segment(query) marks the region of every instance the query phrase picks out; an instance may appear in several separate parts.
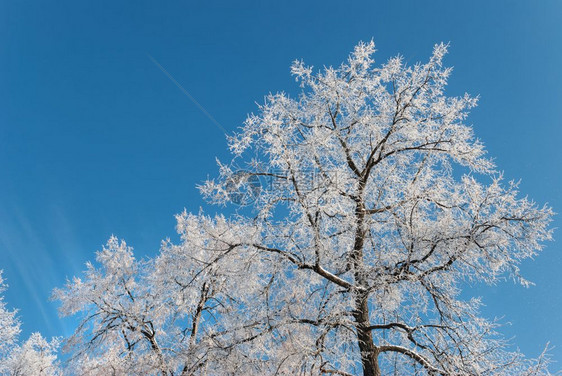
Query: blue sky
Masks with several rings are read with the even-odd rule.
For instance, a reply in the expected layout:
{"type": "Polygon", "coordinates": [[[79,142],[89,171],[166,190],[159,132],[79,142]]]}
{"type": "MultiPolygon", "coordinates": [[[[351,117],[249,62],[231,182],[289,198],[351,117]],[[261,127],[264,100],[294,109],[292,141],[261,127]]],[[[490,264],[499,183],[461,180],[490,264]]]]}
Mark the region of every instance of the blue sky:
{"type": "MultiPolygon", "coordinates": [[[[148,57],[153,56],[229,133],[237,128],[268,92],[284,91],[295,94],[299,90],[289,72],[290,63],[298,57],[317,67],[340,64],[358,41],[375,39],[379,64],[399,52],[411,63],[428,58],[434,43],[443,41],[452,43],[446,64],[455,68],[447,93],[458,96],[466,91],[482,99],[468,119],[507,179],[521,179],[521,191],[541,204],[548,203],[558,212],[562,211],[562,147],[562,3],[558,1],[319,1],[248,2],[216,1],[123,2],[105,1],[0,1],[0,266],[10,286],[6,296],[9,306],[19,308],[25,335],[37,330],[48,336],[70,334],[73,321],[57,319],[56,303],[49,302],[50,291],[80,271],[112,233],[127,240],[142,257],[156,254],[161,239],[175,236],[173,215],[183,210],[196,211],[204,204],[195,187],[207,177],[216,175],[215,157],[228,160],[224,134],[148,57]]],[[[487,317],[501,316],[512,324],[503,330],[527,355],[536,356],[548,340],[557,347],[552,352],[555,360],[562,363],[562,271],[562,236],[556,231],[555,239],[534,262],[524,262],[522,272],[537,285],[526,290],[509,282],[492,287],[475,286],[469,293],[483,295],[487,317]]],[[[560,227],[559,215],[552,226],[560,227]]]]}

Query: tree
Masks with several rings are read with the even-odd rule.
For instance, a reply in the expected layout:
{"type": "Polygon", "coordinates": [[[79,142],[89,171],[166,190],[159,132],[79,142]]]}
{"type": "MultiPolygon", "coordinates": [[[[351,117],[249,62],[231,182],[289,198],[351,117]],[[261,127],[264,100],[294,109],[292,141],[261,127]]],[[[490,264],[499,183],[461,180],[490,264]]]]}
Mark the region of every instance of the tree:
{"type": "Polygon", "coordinates": [[[59,376],[62,374],[57,359],[57,353],[59,342],[58,338],[53,339],[49,342],[38,333],[33,333],[27,341],[20,347],[15,347],[7,360],[7,375],[12,376],[29,376],[33,375],[42,376],[59,376]]]}
{"type": "MultiPolygon", "coordinates": [[[[39,333],[33,333],[30,337],[23,345],[19,346],[17,339],[20,332],[20,322],[16,315],[17,311],[8,311],[1,295],[0,296],[0,375],[13,376],[57,376],[62,374],[56,356],[59,341],[56,337],[49,342],[44,339],[39,333]]],[[[4,291],[6,286],[3,282],[2,275],[2,271],[0,269],[0,294],[4,291]]]]}
{"type": "Polygon", "coordinates": [[[5,360],[12,347],[16,344],[18,336],[20,332],[20,323],[16,316],[16,311],[12,311],[8,310],[4,301],[3,293],[6,288],[6,286],[2,277],[2,272],[0,269],[0,375],[6,369],[5,360]]]}
{"type": "Polygon", "coordinates": [[[459,298],[466,281],[494,283],[508,276],[525,285],[529,283],[519,275],[518,262],[535,255],[550,238],[551,209],[518,196],[517,184],[504,181],[465,121],[468,111],[477,104],[472,96],[448,97],[443,92],[452,69],[441,66],[448,46],[437,44],[428,63],[405,66],[399,56],[376,69],[373,65],[374,43],[360,43],[344,64],[317,73],[297,60],[291,69],[303,90],[297,99],[284,94],[269,95],[257,115],[250,115],[241,130],[229,139],[234,158],[230,164],[220,164],[220,178],[207,181],[200,190],[213,204],[246,203],[233,217],[182,214],[177,217],[181,242],[177,246],[167,240],[157,258],[137,263],[126,245],[113,238],[98,256],[100,270],[89,265],[85,282],[76,279],[54,295],[62,301],[62,313],[88,312],[71,342],[80,355],[74,363],[83,368],[91,360],[119,363],[122,370],[140,363],[145,373],[175,374],[400,375],[548,375],[545,357],[526,361],[520,353],[507,351],[507,343],[496,331],[498,324],[479,317],[480,300],[459,298]],[[256,180],[262,189],[256,194],[256,180]]]}

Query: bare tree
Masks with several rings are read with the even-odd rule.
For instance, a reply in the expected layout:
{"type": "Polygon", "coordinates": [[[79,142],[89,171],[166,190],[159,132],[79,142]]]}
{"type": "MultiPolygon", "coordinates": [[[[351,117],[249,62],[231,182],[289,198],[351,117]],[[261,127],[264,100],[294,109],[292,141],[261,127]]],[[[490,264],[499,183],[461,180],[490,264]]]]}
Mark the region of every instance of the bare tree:
{"type": "Polygon", "coordinates": [[[20,323],[16,315],[16,311],[10,310],[7,309],[3,294],[6,288],[6,286],[2,277],[2,272],[0,269],[0,295],[0,320],[0,375],[7,370],[6,360],[11,350],[17,343],[17,338],[20,332],[20,323]]]}
{"type": "Polygon", "coordinates": [[[437,44],[428,63],[405,66],[399,56],[378,67],[373,66],[374,43],[360,43],[344,64],[317,73],[297,60],[291,69],[304,90],[296,99],[284,94],[269,95],[257,114],[249,116],[241,130],[229,139],[234,161],[220,165],[220,178],[206,182],[200,190],[213,204],[248,203],[231,218],[186,214],[178,215],[179,246],[166,241],[158,258],[136,265],[130,252],[114,239],[98,256],[102,269],[88,268],[87,281],[75,280],[55,294],[63,303],[63,313],[88,312],[73,341],[82,356],[77,363],[87,368],[85,359],[108,359],[133,364],[143,361],[143,372],[169,374],[405,375],[547,375],[546,359],[525,360],[520,353],[507,351],[507,342],[496,332],[497,324],[479,316],[480,299],[461,300],[460,294],[464,281],[494,283],[508,276],[526,285],[519,273],[518,262],[535,255],[552,236],[548,227],[553,211],[518,196],[517,184],[504,182],[465,120],[468,110],[477,104],[472,96],[448,97],[443,94],[451,70],[441,65],[448,46],[437,44]]]}
{"type": "Polygon", "coordinates": [[[57,353],[59,342],[58,338],[52,339],[49,343],[41,334],[36,332],[31,335],[29,339],[20,346],[13,348],[9,356],[6,360],[6,365],[5,374],[9,376],[58,376],[63,375],[57,357],[57,353]]]}
{"type": "MultiPolygon", "coordinates": [[[[18,337],[20,333],[20,320],[16,315],[17,311],[7,309],[2,295],[0,295],[0,375],[11,376],[57,376],[61,375],[61,371],[57,357],[57,351],[59,339],[55,338],[50,341],[45,340],[39,333],[33,333],[27,341],[20,345],[18,342],[18,337]]],[[[3,281],[2,274],[2,270],[0,270],[0,294],[7,288],[3,281]]]]}

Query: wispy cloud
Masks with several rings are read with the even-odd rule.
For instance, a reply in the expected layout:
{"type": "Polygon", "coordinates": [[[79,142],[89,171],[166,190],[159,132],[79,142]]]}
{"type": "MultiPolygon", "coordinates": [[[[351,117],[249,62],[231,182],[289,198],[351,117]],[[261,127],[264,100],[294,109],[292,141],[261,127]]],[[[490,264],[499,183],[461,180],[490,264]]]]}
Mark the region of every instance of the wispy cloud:
{"type": "Polygon", "coordinates": [[[22,210],[13,205],[9,208],[4,207],[0,216],[0,254],[7,256],[0,267],[6,269],[6,276],[10,287],[7,294],[12,296],[14,301],[7,301],[11,306],[20,310],[20,314],[23,322],[23,328],[33,331],[41,329],[47,335],[60,335],[62,330],[61,324],[57,318],[55,307],[49,300],[50,291],[55,281],[54,274],[55,268],[50,254],[45,244],[38,235],[38,231],[22,210]],[[33,317],[26,317],[26,311],[14,300],[20,300],[22,304],[27,301],[32,301],[32,306],[36,313],[27,312],[33,317]],[[34,322],[37,317],[41,317],[42,323],[34,322]]]}

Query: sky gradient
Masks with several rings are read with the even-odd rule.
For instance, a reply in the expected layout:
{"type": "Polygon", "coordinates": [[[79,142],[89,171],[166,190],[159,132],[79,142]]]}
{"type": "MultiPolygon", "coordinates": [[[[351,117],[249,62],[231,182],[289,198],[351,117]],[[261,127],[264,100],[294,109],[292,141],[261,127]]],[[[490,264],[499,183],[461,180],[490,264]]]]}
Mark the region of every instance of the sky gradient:
{"type": "MultiPolygon", "coordinates": [[[[215,158],[229,160],[224,131],[233,132],[270,92],[284,91],[294,95],[299,89],[288,69],[296,58],[316,67],[340,64],[358,41],[374,40],[377,48],[375,59],[379,64],[400,53],[409,64],[428,59],[435,42],[451,42],[445,65],[455,67],[447,93],[480,95],[480,103],[468,119],[507,180],[521,180],[520,191],[540,204],[547,203],[557,212],[562,211],[562,147],[562,1],[361,1],[350,3],[338,1],[254,1],[87,2],[67,1],[50,2],[0,0],[0,266],[10,287],[5,296],[10,307],[19,309],[25,337],[37,330],[48,336],[71,334],[73,321],[58,319],[56,303],[48,301],[52,288],[62,286],[67,278],[80,273],[112,234],[125,239],[140,257],[156,255],[162,238],[175,238],[175,214],[186,210],[222,211],[206,205],[195,187],[208,176],[217,176],[215,158]]],[[[548,341],[555,347],[551,352],[562,369],[562,237],[557,230],[541,256],[522,265],[522,274],[537,284],[527,290],[508,281],[493,287],[474,286],[466,293],[484,296],[484,315],[512,323],[502,330],[526,355],[537,356],[548,341]]],[[[552,227],[560,227],[559,214],[552,227]]]]}

